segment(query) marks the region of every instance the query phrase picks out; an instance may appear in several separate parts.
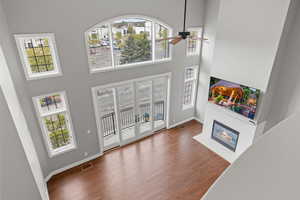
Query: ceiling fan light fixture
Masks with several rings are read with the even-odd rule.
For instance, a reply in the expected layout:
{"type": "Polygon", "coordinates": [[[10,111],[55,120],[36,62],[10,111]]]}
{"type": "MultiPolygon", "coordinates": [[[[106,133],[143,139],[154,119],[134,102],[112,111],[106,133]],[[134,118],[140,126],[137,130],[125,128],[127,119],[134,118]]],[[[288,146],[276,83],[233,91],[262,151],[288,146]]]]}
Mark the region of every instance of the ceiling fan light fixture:
{"type": "Polygon", "coordinates": [[[181,36],[182,39],[186,39],[187,37],[191,35],[190,32],[182,31],[184,32],[180,32],[178,33],[180,37],[181,36]]]}

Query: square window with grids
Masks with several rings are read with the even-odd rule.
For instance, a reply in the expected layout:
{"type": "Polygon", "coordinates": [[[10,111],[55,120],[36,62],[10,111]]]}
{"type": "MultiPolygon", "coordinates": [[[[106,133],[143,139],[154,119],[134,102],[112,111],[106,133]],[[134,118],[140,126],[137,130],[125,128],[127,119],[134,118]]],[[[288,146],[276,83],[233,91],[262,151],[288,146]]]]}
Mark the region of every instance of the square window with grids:
{"type": "Polygon", "coordinates": [[[202,28],[200,27],[198,28],[189,28],[188,31],[190,31],[191,36],[187,39],[187,47],[186,52],[187,56],[199,56],[200,54],[201,42],[202,32],[202,28]]]}
{"type": "Polygon", "coordinates": [[[61,75],[61,72],[55,43],[54,34],[28,34],[24,35],[15,35],[16,42],[24,69],[26,77],[29,80],[42,78],[46,78],[52,76],[57,76],[61,75]]]}
{"type": "Polygon", "coordinates": [[[37,113],[45,142],[47,146],[48,152],[50,157],[57,155],[66,151],[72,150],[72,149],[76,148],[71,120],[66,97],[65,92],[59,92],[57,93],[50,94],[32,98],[34,103],[37,113]]]}
{"type": "Polygon", "coordinates": [[[195,96],[196,91],[197,77],[197,72],[198,66],[194,66],[190,67],[186,67],[185,69],[184,78],[183,97],[183,108],[184,110],[189,108],[194,107],[195,100],[196,94],[195,96]]]}

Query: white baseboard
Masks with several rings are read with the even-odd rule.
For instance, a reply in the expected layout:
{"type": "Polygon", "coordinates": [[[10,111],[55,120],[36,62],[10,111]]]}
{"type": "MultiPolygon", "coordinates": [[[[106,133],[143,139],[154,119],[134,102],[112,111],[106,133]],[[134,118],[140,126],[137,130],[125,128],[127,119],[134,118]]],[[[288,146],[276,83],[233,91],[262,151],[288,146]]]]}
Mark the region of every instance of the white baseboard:
{"type": "Polygon", "coordinates": [[[59,169],[53,171],[48,174],[49,175],[45,177],[45,182],[48,182],[53,176],[58,174],[62,172],[72,168],[80,165],[84,163],[95,159],[101,156],[103,154],[99,153],[97,154],[96,154],[92,156],[86,158],[82,160],[78,161],[66,166],[59,169]]]}
{"type": "Polygon", "coordinates": [[[195,117],[192,117],[188,118],[184,120],[169,126],[168,129],[170,129],[185,123],[192,120],[195,120],[201,123],[199,119],[195,117]]]}
{"type": "Polygon", "coordinates": [[[194,120],[198,121],[199,123],[203,124],[203,120],[202,122],[198,117],[194,117],[194,120]]]}

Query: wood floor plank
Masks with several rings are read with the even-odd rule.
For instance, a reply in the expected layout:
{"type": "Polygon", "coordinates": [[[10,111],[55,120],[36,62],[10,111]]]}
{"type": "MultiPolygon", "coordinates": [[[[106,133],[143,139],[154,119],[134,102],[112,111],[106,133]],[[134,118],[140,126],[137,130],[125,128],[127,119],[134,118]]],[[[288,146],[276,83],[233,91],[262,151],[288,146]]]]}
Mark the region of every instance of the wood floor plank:
{"type": "Polygon", "coordinates": [[[90,162],[94,165],[84,171],[80,171],[80,166],[69,170],[53,177],[48,183],[48,187],[51,200],[176,200],[199,200],[222,172],[229,166],[229,163],[199,143],[192,139],[193,136],[200,133],[202,128],[201,124],[195,121],[190,121],[181,126],[168,130],[163,130],[156,134],[134,143],[114,150],[107,153],[103,156],[90,162]]]}

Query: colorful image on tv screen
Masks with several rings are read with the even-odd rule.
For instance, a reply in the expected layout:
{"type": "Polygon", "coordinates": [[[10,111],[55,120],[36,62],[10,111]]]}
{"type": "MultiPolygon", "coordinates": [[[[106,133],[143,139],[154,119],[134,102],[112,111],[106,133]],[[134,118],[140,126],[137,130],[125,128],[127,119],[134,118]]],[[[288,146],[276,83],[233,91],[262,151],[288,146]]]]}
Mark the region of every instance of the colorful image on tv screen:
{"type": "Polygon", "coordinates": [[[260,90],[235,83],[223,80],[211,76],[210,82],[209,97],[208,101],[221,106],[238,113],[243,115],[253,120],[255,117],[257,106],[258,99],[260,94],[260,90]]]}

